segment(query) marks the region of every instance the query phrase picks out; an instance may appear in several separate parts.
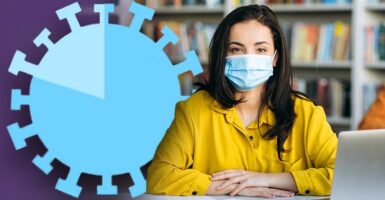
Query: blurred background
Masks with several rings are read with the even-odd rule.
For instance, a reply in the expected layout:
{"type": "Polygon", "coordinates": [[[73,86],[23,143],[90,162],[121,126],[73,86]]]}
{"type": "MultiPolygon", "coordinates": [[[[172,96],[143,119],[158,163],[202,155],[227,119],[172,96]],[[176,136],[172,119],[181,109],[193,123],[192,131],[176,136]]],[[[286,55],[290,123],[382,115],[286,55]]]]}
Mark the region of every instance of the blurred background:
{"type": "MultiPolygon", "coordinates": [[[[208,45],[217,25],[227,13],[239,6],[255,3],[268,5],[277,15],[289,45],[294,72],[296,89],[304,92],[316,102],[324,107],[333,130],[337,133],[342,130],[356,130],[364,117],[369,122],[373,122],[385,113],[385,96],[382,102],[383,107],[373,107],[373,102],[380,102],[378,94],[385,80],[385,0],[136,0],[138,2],[155,9],[156,13],[152,21],[145,22],[141,31],[155,41],[161,37],[160,29],[167,24],[181,39],[176,45],[169,45],[164,49],[173,62],[177,63],[184,59],[184,53],[191,49],[196,49],[203,67],[207,68],[208,45]],[[376,111],[374,115],[367,114],[376,111]]],[[[1,0],[0,5],[0,24],[2,28],[0,40],[0,154],[0,199],[8,200],[29,199],[49,200],[64,199],[75,199],[54,189],[57,179],[66,177],[69,168],[56,159],[52,164],[55,169],[47,176],[32,164],[31,160],[37,154],[42,155],[47,151],[36,136],[27,140],[28,147],[19,151],[15,150],[5,127],[17,120],[23,127],[32,121],[25,106],[20,112],[11,112],[9,108],[10,102],[9,96],[12,88],[20,88],[27,94],[31,77],[25,74],[15,77],[6,71],[17,48],[27,54],[27,61],[37,64],[47,50],[44,46],[36,47],[32,41],[44,27],[52,31],[51,39],[56,42],[71,31],[65,22],[58,20],[54,11],[76,1],[74,0],[34,0],[1,0]]],[[[110,15],[110,22],[129,26],[132,16],[127,10],[133,0],[78,0],[83,10],[77,16],[82,26],[99,22],[98,15],[93,12],[93,3],[115,3],[115,12],[110,15]]],[[[118,186],[119,196],[96,196],[96,186],[101,184],[101,177],[83,174],[78,183],[84,188],[79,199],[105,199],[131,199],[127,188],[133,184],[128,174],[114,176],[113,184],[118,186]]],[[[192,80],[192,73],[184,73],[180,78],[181,85],[192,80]]],[[[385,127],[384,117],[380,118],[380,126],[385,127]]],[[[142,170],[145,176],[145,165],[142,170]]]]}

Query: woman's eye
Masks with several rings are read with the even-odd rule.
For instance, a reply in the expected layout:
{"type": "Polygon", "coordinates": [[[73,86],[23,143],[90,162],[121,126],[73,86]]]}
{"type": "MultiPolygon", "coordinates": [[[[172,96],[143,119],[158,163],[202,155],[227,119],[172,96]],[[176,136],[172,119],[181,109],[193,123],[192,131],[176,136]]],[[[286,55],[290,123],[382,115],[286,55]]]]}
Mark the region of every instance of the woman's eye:
{"type": "Polygon", "coordinates": [[[257,51],[257,53],[265,53],[266,51],[266,49],[262,48],[258,48],[257,51]]]}
{"type": "Polygon", "coordinates": [[[232,48],[229,50],[233,53],[236,53],[241,51],[241,49],[239,48],[232,48]]]}

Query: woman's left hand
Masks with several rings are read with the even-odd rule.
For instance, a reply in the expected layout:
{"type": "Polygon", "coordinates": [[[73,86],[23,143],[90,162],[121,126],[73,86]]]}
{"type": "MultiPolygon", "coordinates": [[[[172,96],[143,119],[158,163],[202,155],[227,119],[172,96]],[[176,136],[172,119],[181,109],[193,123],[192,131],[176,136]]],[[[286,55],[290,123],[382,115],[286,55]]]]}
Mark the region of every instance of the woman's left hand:
{"type": "Polygon", "coordinates": [[[239,184],[233,191],[230,195],[234,196],[234,195],[238,194],[241,190],[247,187],[261,187],[266,188],[271,187],[269,183],[270,179],[269,174],[265,173],[261,173],[243,170],[227,170],[221,172],[215,173],[212,175],[211,180],[214,181],[222,180],[226,180],[223,184],[219,185],[216,189],[221,190],[225,188],[230,185],[239,183],[239,184]]]}

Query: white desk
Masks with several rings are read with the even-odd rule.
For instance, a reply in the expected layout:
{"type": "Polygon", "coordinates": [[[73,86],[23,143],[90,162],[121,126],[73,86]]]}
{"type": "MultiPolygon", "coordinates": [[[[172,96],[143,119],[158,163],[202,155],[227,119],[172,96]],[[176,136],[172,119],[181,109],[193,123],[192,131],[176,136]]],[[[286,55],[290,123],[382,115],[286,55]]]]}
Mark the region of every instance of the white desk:
{"type": "MultiPolygon", "coordinates": [[[[247,197],[243,197],[235,196],[237,197],[223,196],[170,196],[156,195],[144,194],[133,199],[136,200],[266,200],[267,198],[247,197]]],[[[294,196],[296,197],[278,198],[274,198],[272,199],[281,200],[329,200],[328,196],[319,197],[321,196],[294,196]]]]}

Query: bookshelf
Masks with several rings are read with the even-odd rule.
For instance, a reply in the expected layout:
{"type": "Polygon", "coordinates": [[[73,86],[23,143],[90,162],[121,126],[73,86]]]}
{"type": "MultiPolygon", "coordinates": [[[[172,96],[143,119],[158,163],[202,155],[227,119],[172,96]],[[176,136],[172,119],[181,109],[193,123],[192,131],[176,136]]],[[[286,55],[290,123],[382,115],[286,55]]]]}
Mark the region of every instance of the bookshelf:
{"type": "Polygon", "coordinates": [[[223,15],[224,8],[225,7],[221,6],[208,7],[204,5],[191,5],[187,6],[182,6],[178,7],[170,6],[164,6],[157,8],[156,9],[156,13],[158,16],[161,15],[195,15],[204,14],[219,15],[223,15]]]}
{"type": "Polygon", "coordinates": [[[295,68],[307,68],[312,69],[316,68],[321,69],[350,69],[352,65],[353,64],[349,61],[337,62],[336,61],[330,62],[294,62],[296,61],[292,62],[292,66],[295,68]]]}
{"type": "MultiPolygon", "coordinates": [[[[207,68],[208,60],[204,58],[208,58],[207,52],[210,38],[209,35],[214,33],[216,26],[224,16],[224,12],[225,10],[223,2],[221,4],[219,0],[213,0],[207,3],[201,1],[196,4],[191,4],[192,1],[180,1],[176,4],[164,5],[168,1],[146,0],[159,5],[156,6],[146,5],[156,10],[153,20],[155,27],[158,23],[158,29],[167,24],[179,37],[180,41],[175,48],[170,45],[170,48],[166,47],[165,50],[169,55],[173,63],[177,63],[184,59],[180,57],[175,60],[174,52],[180,52],[177,54],[183,54],[193,48],[197,53],[202,65],[204,69],[207,68]],[[183,4],[187,2],[191,2],[188,6],[183,4]],[[205,46],[206,51],[202,50],[202,46],[205,46]],[[196,28],[191,32],[191,27],[195,27],[196,28]],[[199,41],[195,43],[192,45],[192,41],[199,41]],[[193,34],[189,34],[192,32],[196,32],[193,34]],[[203,39],[206,42],[202,42],[203,39]],[[187,46],[186,43],[190,43],[187,46]]],[[[152,38],[156,41],[158,38],[152,38]]],[[[125,1],[133,1],[131,0],[122,0],[125,1]]]]}
{"type": "Polygon", "coordinates": [[[366,66],[368,69],[374,69],[385,70],[385,62],[373,62],[371,63],[367,63],[366,66]]]}
{"type": "MultiPolygon", "coordinates": [[[[281,24],[292,24],[297,22],[310,23],[321,25],[325,23],[333,23],[337,21],[350,25],[350,42],[349,59],[337,61],[332,60],[324,61],[315,60],[313,61],[301,61],[293,60],[292,64],[295,77],[314,79],[320,78],[331,79],[338,79],[350,83],[350,117],[342,116],[328,116],[328,120],[331,124],[336,132],[342,130],[357,129],[358,125],[364,114],[364,86],[369,83],[377,84],[385,81],[385,61],[383,60],[366,62],[364,57],[366,50],[364,28],[369,25],[374,25],[381,22],[385,22],[385,3],[370,3],[378,0],[352,0],[352,3],[325,4],[319,3],[310,3],[290,5],[291,4],[272,4],[268,6],[277,14],[281,24]]],[[[219,23],[224,16],[239,5],[240,0],[225,0],[223,5],[208,6],[204,5],[193,5],[161,6],[154,8],[156,12],[154,19],[156,21],[200,22],[215,23],[219,23]]],[[[256,2],[260,3],[265,0],[254,0],[256,2]]],[[[253,0],[243,0],[245,3],[253,0]]],[[[133,0],[119,0],[128,2],[133,0]]],[[[201,63],[205,66],[208,63],[201,63]]]]}
{"type": "Polygon", "coordinates": [[[349,118],[337,117],[330,117],[327,119],[329,123],[335,126],[343,126],[341,127],[339,128],[343,128],[349,126],[350,126],[351,120],[349,118]]]}
{"type": "Polygon", "coordinates": [[[369,3],[367,4],[366,4],[365,8],[367,9],[365,10],[372,11],[376,11],[378,12],[385,11],[385,3],[369,3]]]}
{"type": "Polygon", "coordinates": [[[363,30],[368,26],[372,26],[385,21],[385,3],[379,3],[379,0],[373,0],[369,1],[363,0],[355,0],[353,6],[353,19],[354,33],[353,35],[355,48],[353,53],[354,57],[354,68],[351,80],[353,89],[352,93],[354,97],[352,104],[352,127],[355,129],[365,113],[364,112],[368,105],[366,105],[365,100],[368,95],[365,90],[369,84],[378,84],[385,81],[385,60],[379,61],[369,61],[365,60],[364,56],[368,49],[365,42],[361,42],[366,40],[366,36],[363,30]]]}
{"type": "Polygon", "coordinates": [[[346,12],[351,12],[352,10],[352,5],[348,4],[334,5],[327,5],[319,3],[314,3],[312,4],[305,4],[301,5],[291,4],[275,4],[268,6],[276,13],[303,13],[301,14],[307,13],[311,13],[318,12],[325,13],[346,12]]]}

